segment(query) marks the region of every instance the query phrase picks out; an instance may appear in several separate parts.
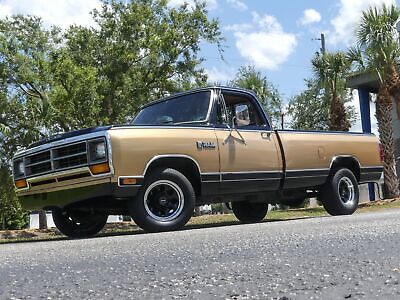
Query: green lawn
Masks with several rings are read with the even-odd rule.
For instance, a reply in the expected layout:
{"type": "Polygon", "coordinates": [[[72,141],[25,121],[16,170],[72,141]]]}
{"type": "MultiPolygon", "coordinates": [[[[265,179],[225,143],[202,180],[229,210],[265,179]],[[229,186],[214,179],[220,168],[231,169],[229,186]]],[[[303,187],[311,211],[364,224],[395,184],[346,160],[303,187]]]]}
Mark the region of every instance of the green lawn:
{"type": "MultiPolygon", "coordinates": [[[[56,228],[52,228],[45,230],[32,229],[5,231],[0,231],[0,243],[26,242],[67,239],[56,228]]],[[[322,207],[315,207],[317,208],[296,209],[284,210],[286,211],[277,210],[268,212],[267,217],[264,222],[271,222],[306,218],[310,218],[328,215],[322,207]]],[[[233,214],[206,215],[197,217],[193,217],[185,227],[185,229],[189,229],[224,226],[231,225],[240,224],[233,214]]],[[[129,235],[127,234],[140,234],[145,233],[132,222],[123,222],[119,223],[107,224],[104,230],[97,236],[129,235]]],[[[385,209],[400,208],[400,199],[397,200],[388,200],[365,203],[360,204],[359,208],[356,213],[361,213],[385,209]]]]}

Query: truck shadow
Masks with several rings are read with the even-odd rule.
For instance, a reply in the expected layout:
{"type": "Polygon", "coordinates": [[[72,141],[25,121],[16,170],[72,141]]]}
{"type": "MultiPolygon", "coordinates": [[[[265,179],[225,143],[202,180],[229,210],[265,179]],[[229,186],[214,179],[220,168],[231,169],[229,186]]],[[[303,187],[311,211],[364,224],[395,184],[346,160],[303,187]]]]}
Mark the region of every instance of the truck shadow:
{"type": "MultiPolygon", "coordinates": [[[[245,226],[251,224],[258,224],[278,222],[285,222],[297,220],[311,219],[315,218],[330,217],[328,216],[309,216],[305,217],[298,218],[273,219],[268,219],[255,223],[248,223],[246,224],[236,220],[232,221],[224,221],[216,223],[198,224],[189,224],[180,229],[175,231],[176,232],[192,230],[205,229],[209,229],[230,226],[245,226]]],[[[161,234],[163,233],[152,233],[146,232],[136,226],[132,222],[133,229],[119,232],[109,232],[105,231],[101,232],[94,237],[93,238],[107,237],[128,235],[149,234],[161,234]]]]}
{"type": "MultiPolygon", "coordinates": [[[[161,233],[149,233],[142,230],[132,222],[124,222],[120,223],[115,223],[107,224],[103,230],[95,236],[88,239],[95,239],[107,237],[113,237],[130,235],[155,234],[163,234],[161,233]]],[[[25,235],[21,238],[15,239],[5,236],[5,238],[0,244],[17,243],[34,243],[54,241],[76,240],[80,239],[70,238],[63,235],[56,229],[49,230],[48,229],[49,235],[38,238],[33,234],[25,235]]],[[[189,224],[180,229],[174,232],[182,232],[190,230],[208,229],[231,226],[245,226],[249,224],[244,224],[236,220],[230,221],[219,221],[215,223],[193,224],[189,224]]],[[[272,219],[266,219],[260,222],[252,224],[258,224],[280,222],[285,222],[297,220],[311,219],[316,218],[327,217],[329,216],[306,216],[302,217],[279,219],[280,218],[272,219]]]]}

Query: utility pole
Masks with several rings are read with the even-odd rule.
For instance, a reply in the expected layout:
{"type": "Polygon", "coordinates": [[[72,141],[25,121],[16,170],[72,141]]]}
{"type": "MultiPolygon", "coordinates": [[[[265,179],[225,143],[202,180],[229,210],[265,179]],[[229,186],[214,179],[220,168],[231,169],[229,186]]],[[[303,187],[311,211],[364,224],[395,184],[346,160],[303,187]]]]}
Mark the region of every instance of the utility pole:
{"type": "MultiPolygon", "coordinates": [[[[326,52],[325,40],[325,36],[324,33],[321,33],[320,38],[314,38],[311,40],[317,40],[321,42],[321,46],[320,50],[322,55],[324,55],[326,52]]],[[[317,54],[318,56],[318,51],[317,54]]]]}
{"type": "Polygon", "coordinates": [[[323,56],[326,52],[325,41],[325,37],[324,33],[321,33],[320,37],[321,45],[321,50],[323,56]]]}

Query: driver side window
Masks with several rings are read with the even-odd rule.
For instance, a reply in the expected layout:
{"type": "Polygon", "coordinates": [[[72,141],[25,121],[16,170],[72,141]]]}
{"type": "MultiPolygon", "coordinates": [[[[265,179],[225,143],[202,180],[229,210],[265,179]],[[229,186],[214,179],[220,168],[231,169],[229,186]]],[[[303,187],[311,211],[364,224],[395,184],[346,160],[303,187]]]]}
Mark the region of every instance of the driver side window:
{"type": "MultiPolygon", "coordinates": [[[[225,102],[226,110],[227,114],[225,122],[232,126],[232,120],[235,126],[239,128],[243,128],[255,126],[261,126],[265,124],[263,120],[260,116],[257,108],[253,102],[247,97],[242,95],[232,94],[227,94],[223,93],[223,98],[225,102]]],[[[219,119],[220,120],[224,119],[222,115],[219,119]]],[[[222,108],[220,112],[222,114],[223,110],[222,108]]]]}

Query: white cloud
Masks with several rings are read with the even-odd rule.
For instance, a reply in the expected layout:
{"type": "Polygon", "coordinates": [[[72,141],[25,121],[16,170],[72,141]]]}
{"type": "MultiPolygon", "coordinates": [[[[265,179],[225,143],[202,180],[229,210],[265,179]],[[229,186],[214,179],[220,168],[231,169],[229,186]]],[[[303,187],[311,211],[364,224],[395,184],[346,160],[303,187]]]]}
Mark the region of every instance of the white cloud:
{"type": "Polygon", "coordinates": [[[255,65],[257,68],[273,70],[278,68],[280,64],[285,62],[294,50],[297,44],[296,36],[294,34],[285,32],[280,24],[274,16],[268,15],[261,16],[253,11],[253,24],[236,24],[229,26],[234,32],[236,40],[236,46],[241,56],[245,58],[249,63],[255,65]]]}
{"type": "Polygon", "coordinates": [[[40,16],[46,26],[55,25],[65,28],[73,24],[88,26],[94,26],[95,24],[90,13],[95,8],[101,8],[101,1],[97,0],[87,0],[83,1],[77,0],[17,0],[19,1],[11,0],[0,0],[0,19],[14,14],[28,14],[40,16]]]}
{"type": "Polygon", "coordinates": [[[321,16],[319,12],[314,9],[307,9],[303,11],[303,16],[300,18],[299,23],[302,25],[306,25],[314,23],[317,23],[321,21],[321,16]]]}
{"type": "Polygon", "coordinates": [[[222,85],[224,85],[228,83],[226,82],[233,80],[233,79],[235,75],[235,70],[232,68],[222,68],[218,67],[218,68],[214,66],[210,69],[206,69],[205,72],[207,73],[208,77],[208,82],[213,83],[218,83],[222,85]]]}
{"type": "Polygon", "coordinates": [[[252,24],[246,23],[241,23],[239,24],[233,24],[225,26],[224,27],[225,30],[237,32],[237,31],[241,32],[246,31],[253,29],[254,26],[252,24]]]}
{"type": "MultiPolygon", "coordinates": [[[[168,0],[168,5],[171,7],[178,7],[186,3],[190,7],[194,7],[195,5],[195,1],[193,0],[168,0]]],[[[207,8],[210,10],[215,10],[218,6],[217,0],[204,0],[199,2],[204,2],[207,4],[207,8]]]]}
{"type": "Polygon", "coordinates": [[[240,11],[245,11],[249,8],[247,6],[244,2],[237,0],[226,0],[228,4],[230,4],[236,9],[240,11]]]}
{"type": "Polygon", "coordinates": [[[334,31],[330,37],[328,38],[328,42],[333,44],[342,43],[348,45],[352,42],[354,38],[357,25],[360,20],[363,10],[367,9],[371,6],[379,6],[384,3],[388,5],[395,4],[395,0],[355,0],[351,1],[347,0],[341,0],[340,2],[339,11],[337,16],[331,20],[331,24],[333,25],[334,31]]]}

